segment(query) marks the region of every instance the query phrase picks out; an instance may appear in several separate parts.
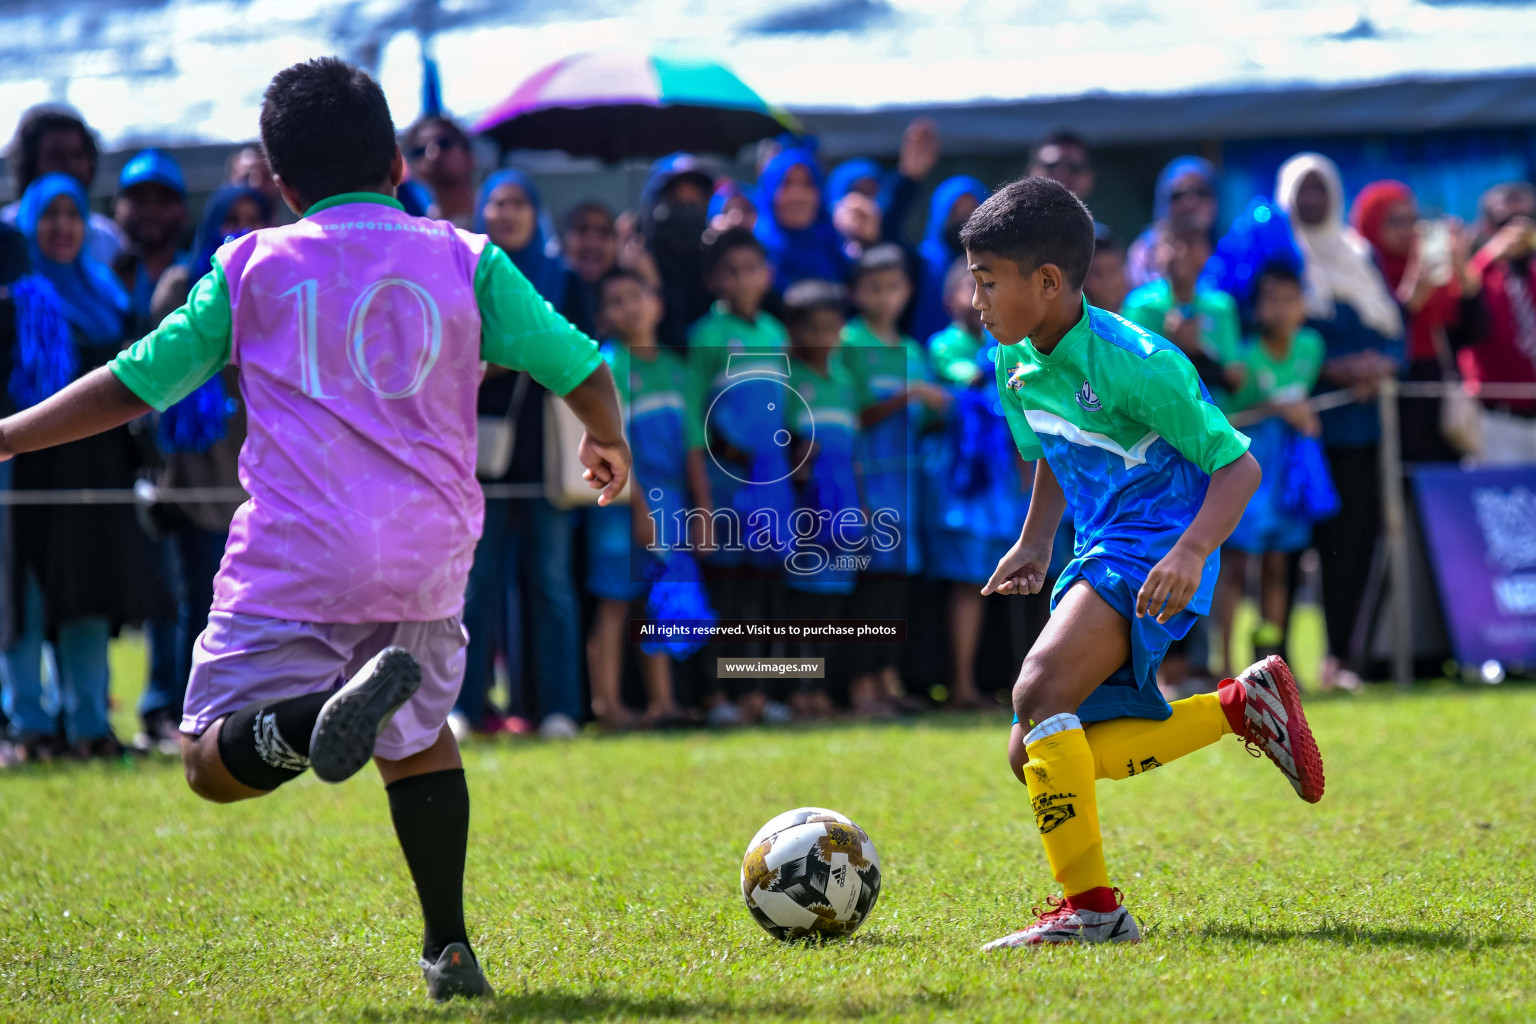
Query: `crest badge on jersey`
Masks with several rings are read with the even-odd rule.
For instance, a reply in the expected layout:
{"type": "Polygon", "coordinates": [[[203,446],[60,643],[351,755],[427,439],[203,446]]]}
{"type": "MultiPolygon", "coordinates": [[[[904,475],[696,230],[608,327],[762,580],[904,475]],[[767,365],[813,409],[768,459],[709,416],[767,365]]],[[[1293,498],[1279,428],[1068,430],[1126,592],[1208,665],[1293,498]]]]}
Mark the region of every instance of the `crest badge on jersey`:
{"type": "Polygon", "coordinates": [[[1021,363],[1014,366],[1010,371],[1007,378],[1006,383],[1007,388],[1011,390],[1018,391],[1022,389],[1026,382],[1024,374],[1025,370],[1025,366],[1021,363]]]}
{"type": "Polygon", "coordinates": [[[1077,402],[1085,411],[1094,412],[1102,410],[1102,404],[1092,389],[1089,382],[1085,380],[1075,396],[1077,402]]]}

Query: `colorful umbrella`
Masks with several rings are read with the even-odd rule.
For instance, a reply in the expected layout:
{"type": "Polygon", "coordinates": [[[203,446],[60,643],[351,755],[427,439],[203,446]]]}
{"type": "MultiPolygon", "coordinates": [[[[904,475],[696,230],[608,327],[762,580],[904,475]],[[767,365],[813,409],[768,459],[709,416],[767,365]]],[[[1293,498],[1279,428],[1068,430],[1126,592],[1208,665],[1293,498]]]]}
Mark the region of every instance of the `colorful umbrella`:
{"type": "Polygon", "coordinates": [[[729,70],[718,63],[658,56],[641,52],[578,53],[535,72],[475,127],[505,149],[555,149],[608,161],[659,156],[682,150],[735,155],[744,145],[788,131],[802,130],[791,116],[770,106],[729,70]]]}

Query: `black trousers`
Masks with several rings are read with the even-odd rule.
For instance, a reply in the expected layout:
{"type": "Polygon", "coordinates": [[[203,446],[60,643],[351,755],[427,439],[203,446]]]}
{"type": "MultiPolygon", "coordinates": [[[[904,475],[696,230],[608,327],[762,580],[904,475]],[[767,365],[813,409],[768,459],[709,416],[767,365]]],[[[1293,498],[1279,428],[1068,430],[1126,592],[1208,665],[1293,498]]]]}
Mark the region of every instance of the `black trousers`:
{"type": "Polygon", "coordinates": [[[1333,480],[1341,499],[1341,509],[1334,518],[1317,524],[1314,529],[1314,545],[1320,556],[1322,598],[1330,653],[1347,663],[1352,661],[1351,643],[1379,536],[1381,495],[1378,444],[1364,446],[1328,447],[1326,451],[1333,480]]]}

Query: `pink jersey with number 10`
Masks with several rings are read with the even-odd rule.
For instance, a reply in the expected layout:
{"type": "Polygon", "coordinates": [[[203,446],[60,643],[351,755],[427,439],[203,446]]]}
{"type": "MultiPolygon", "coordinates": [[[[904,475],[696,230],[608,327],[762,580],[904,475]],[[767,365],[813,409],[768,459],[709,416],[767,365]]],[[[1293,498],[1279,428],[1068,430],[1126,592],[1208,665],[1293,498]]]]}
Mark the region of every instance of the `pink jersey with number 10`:
{"type": "Polygon", "coordinates": [[[472,282],[486,238],[377,204],[348,204],[321,210],[292,225],[258,231],[226,244],[216,255],[227,279],[232,317],[230,363],[238,368],[250,425],[238,475],[250,498],[236,513],[215,587],[214,609],[309,622],[353,623],[437,620],[459,614],[474,548],[482,526],[484,500],[475,478],[476,398],[481,376],[481,319],[472,282]]]}

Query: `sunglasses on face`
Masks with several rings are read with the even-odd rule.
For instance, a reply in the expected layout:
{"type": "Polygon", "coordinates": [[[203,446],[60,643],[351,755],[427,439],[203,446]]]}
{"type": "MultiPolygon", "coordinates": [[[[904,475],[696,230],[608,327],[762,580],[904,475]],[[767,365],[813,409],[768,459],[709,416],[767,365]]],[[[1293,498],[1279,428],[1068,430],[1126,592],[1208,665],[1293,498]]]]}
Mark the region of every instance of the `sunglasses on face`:
{"type": "Polygon", "coordinates": [[[467,148],[467,141],[458,137],[445,135],[437,138],[431,139],[420,145],[411,148],[407,155],[413,159],[421,159],[434,147],[443,152],[459,148],[467,148]]]}
{"type": "Polygon", "coordinates": [[[1170,196],[1170,202],[1178,202],[1188,199],[1208,200],[1214,197],[1214,192],[1208,187],[1195,187],[1171,191],[1170,196]]]}
{"type": "Polygon", "coordinates": [[[1401,228],[1414,226],[1417,222],[1417,217],[1412,214],[1394,214],[1385,218],[1384,222],[1385,226],[1401,228]]]}

